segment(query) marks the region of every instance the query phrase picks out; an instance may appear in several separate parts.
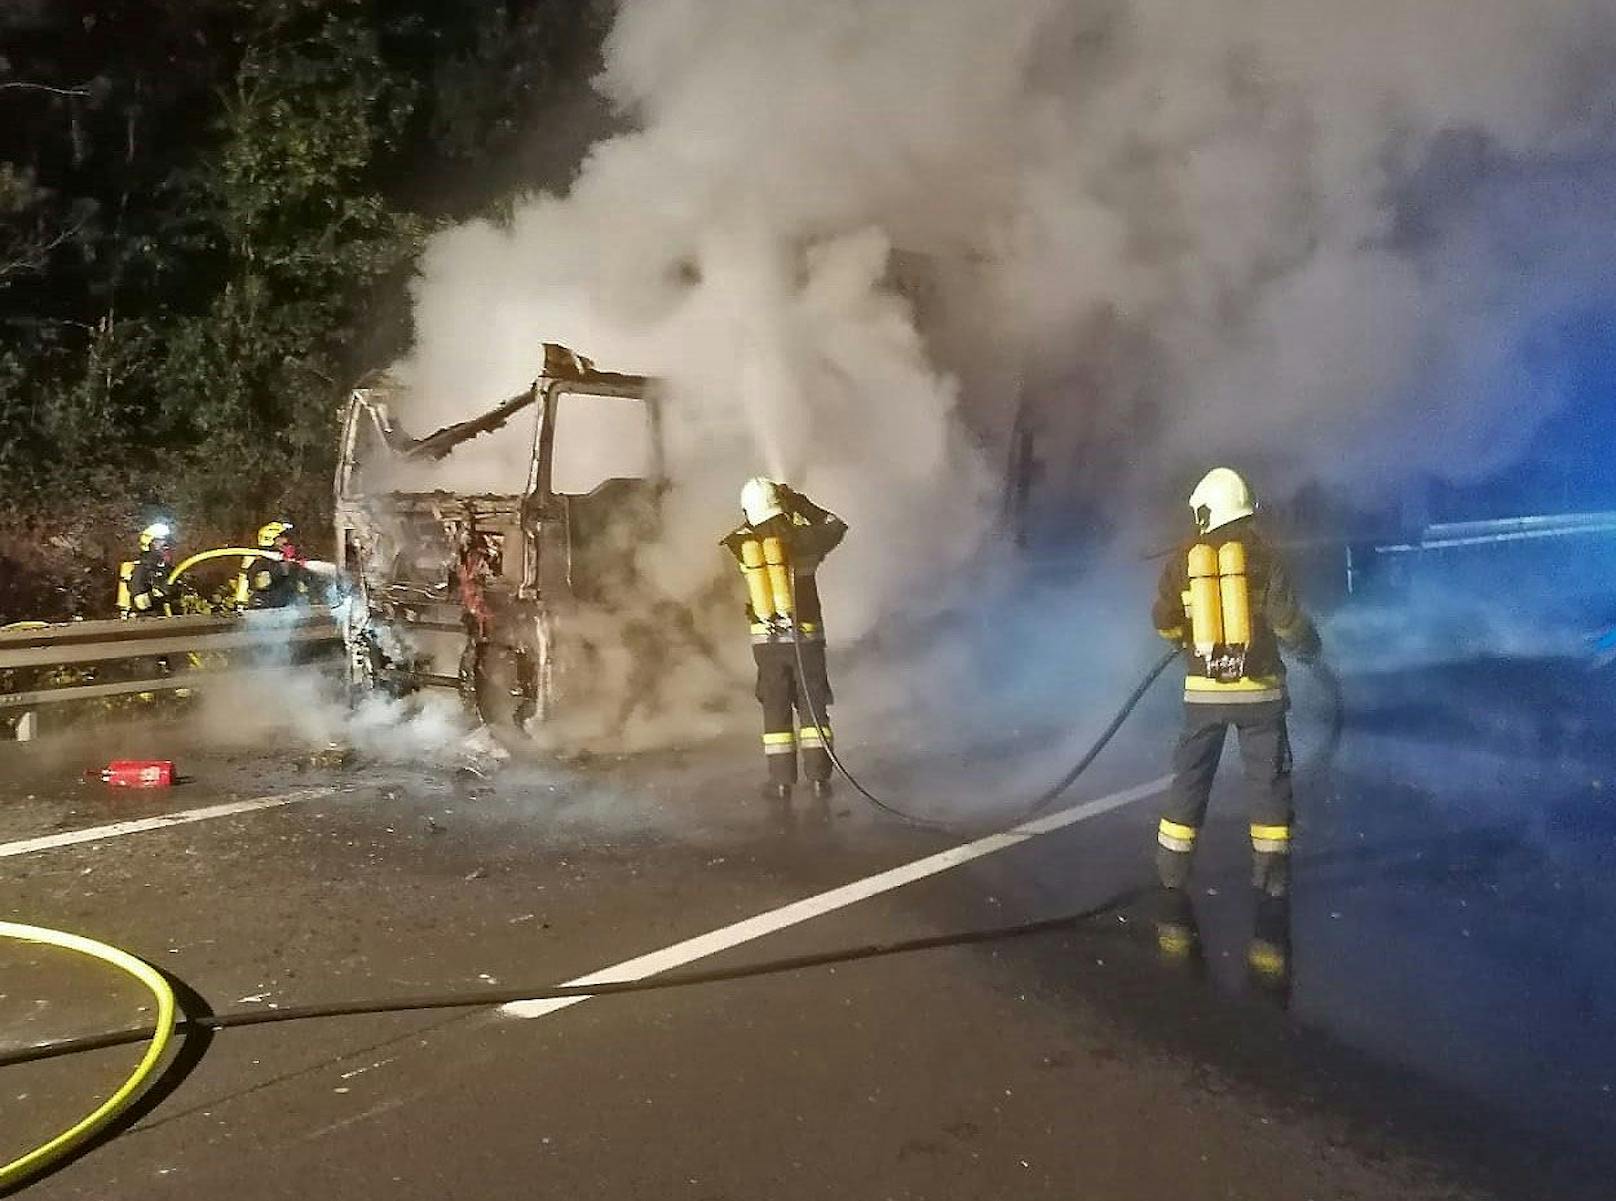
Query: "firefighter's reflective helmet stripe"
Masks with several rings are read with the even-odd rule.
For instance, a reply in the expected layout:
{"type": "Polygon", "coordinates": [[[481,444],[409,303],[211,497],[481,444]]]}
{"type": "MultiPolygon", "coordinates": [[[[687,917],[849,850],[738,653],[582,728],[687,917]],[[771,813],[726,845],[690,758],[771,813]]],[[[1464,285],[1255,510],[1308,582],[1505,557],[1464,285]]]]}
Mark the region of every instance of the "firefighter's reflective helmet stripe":
{"type": "Polygon", "coordinates": [[[798,734],[801,745],[805,748],[818,748],[834,741],[834,732],[828,727],[803,726],[798,734]]]}
{"type": "Polygon", "coordinates": [[[1193,850],[1198,831],[1195,827],[1180,824],[1164,818],[1159,821],[1158,841],[1161,846],[1171,851],[1188,853],[1193,850]]]}
{"type": "Polygon", "coordinates": [[[1288,853],[1290,840],[1290,827],[1286,825],[1267,825],[1251,824],[1250,833],[1254,851],[1261,853],[1288,853]]]}
{"type": "Polygon", "coordinates": [[[761,737],[766,754],[794,754],[796,749],[796,736],[795,731],[780,731],[776,732],[765,732],[761,737]]]}
{"type": "Polygon", "coordinates": [[[1248,485],[1238,473],[1226,467],[1218,467],[1207,473],[1192,492],[1188,501],[1198,528],[1203,534],[1255,513],[1256,501],[1248,485]]]}

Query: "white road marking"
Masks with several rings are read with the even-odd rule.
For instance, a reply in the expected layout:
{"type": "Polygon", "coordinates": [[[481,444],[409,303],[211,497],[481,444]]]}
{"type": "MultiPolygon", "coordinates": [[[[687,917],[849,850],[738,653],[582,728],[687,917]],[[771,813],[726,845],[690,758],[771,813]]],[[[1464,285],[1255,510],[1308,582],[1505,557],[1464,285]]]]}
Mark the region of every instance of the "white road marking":
{"type": "Polygon", "coordinates": [[[18,856],[222,817],[272,808],[333,795],[337,789],[328,787],[305,789],[145,818],[127,821],[0,844],[0,857],[18,856]]]}
{"type": "MultiPolygon", "coordinates": [[[[822,893],[563,983],[565,987],[636,981],[687,964],[859,902],[1119,808],[1163,791],[1168,781],[1164,778],[1078,805],[822,893]]],[[[582,996],[518,1001],[501,1006],[500,1012],[520,1018],[539,1018],[592,998],[582,996]]]]}

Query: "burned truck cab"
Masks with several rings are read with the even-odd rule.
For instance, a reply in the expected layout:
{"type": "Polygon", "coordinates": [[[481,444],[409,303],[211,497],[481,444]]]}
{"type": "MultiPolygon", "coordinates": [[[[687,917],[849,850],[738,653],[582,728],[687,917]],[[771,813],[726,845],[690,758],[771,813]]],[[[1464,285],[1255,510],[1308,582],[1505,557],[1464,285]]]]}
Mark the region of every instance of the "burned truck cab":
{"type": "Polygon", "coordinates": [[[431,688],[457,691],[496,732],[530,733],[589,690],[586,643],[609,634],[610,615],[635,588],[637,553],[658,535],[664,480],[660,411],[654,380],[604,372],[564,347],[545,343],[543,371],[529,389],[476,416],[417,439],[400,428],[393,409],[405,398],[385,377],[354,389],[343,419],[336,482],[335,531],[339,565],[355,586],[347,636],[350,685],[356,694],[404,695],[431,688]],[[476,484],[510,481],[510,491],[457,490],[437,480],[464,481],[451,456],[471,456],[478,438],[496,434],[518,450],[478,464],[476,484]]]}

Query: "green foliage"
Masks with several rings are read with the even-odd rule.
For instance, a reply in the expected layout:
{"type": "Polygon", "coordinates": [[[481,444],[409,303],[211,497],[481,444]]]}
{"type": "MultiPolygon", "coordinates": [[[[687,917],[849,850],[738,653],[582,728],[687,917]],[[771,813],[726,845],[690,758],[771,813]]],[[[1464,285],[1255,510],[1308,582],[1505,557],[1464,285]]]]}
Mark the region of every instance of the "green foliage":
{"type": "MultiPolygon", "coordinates": [[[[43,0],[23,9],[0,9],[0,82],[29,81],[0,91],[0,528],[37,531],[123,524],[91,540],[108,556],[156,511],[174,514],[194,536],[254,529],[268,513],[288,513],[312,534],[328,516],[337,414],[350,382],[400,353],[409,338],[403,285],[432,222],[483,208],[513,190],[557,183],[597,129],[571,94],[592,73],[610,5],[601,0],[43,0]],[[537,122],[540,113],[565,99],[568,123],[537,122]]],[[[12,574],[27,558],[15,540],[5,552],[12,574]]],[[[83,599],[83,585],[53,591],[83,599]]]]}

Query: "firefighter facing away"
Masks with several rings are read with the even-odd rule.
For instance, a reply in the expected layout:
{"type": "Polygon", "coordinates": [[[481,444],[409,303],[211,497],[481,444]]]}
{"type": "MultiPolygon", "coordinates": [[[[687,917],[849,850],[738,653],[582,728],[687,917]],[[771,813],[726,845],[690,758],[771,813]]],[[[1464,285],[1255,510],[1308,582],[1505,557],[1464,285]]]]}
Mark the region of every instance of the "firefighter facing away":
{"type": "Polygon", "coordinates": [[[237,606],[255,610],[282,608],[307,599],[309,589],[303,560],[292,539],[293,523],[277,519],[262,526],[257,533],[257,547],[276,552],[278,558],[255,556],[242,559],[242,572],[237,581],[237,606]]]}
{"type": "Polygon", "coordinates": [[[815,574],[821,562],[841,541],[848,529],[844,521],[783,484],[760,476],[746,482],[740,495],[745,522],[722,541],[738,562],[747,586],[747,612],[757,673],[756,696],[763,710],[763,747],[768,768],[765,797],[787,800],[798,778],[798,753],[800,748],[803,767],[817,797],[829,797],[832,763],[826,749],[832,738],[827,711],[834,700],[828,677],[823,613],[815,574]],[[798,649],[803,669],[799,680],[798,649]]]}
{"type": "Polygon", "coordinates": [[[160,521],[147,526],[139,535],[139,555],[136,560],[125,562],[120,566],[118,606],[121,617],[165,616],[172,593],[167,580],[174,560],[173,530],[170,524],[160,521]]]}
{"type": "Polygon", "coordinates": [[[1158,832],[1157,867],[1164,888],[1184,888],[1228,729],[1236,728],[1248,788],[1254,886],[1267,896],[1283,896],[1288,890],[1292,813],[1291,756],[1285,717],[1288,701],[1280,643],[1310,663],[1321,651],[1317,631],[1298,603],[1285,563],[1256,528],[1254,498],[1244,479],[1231,469],[1219,467],[1206,474],[1189,498],[1198,534],[1164,566],[1152,614],[1159,635],[1185,648],[1185,725],[1173,756],[1173,780],[1158,832]]]}

